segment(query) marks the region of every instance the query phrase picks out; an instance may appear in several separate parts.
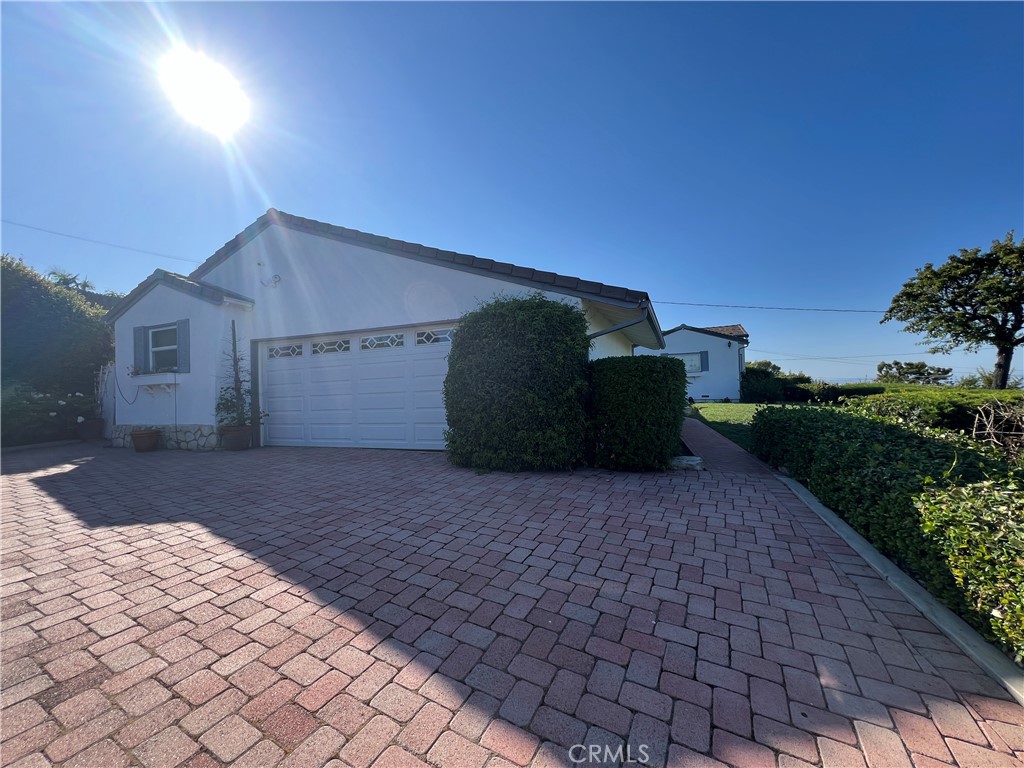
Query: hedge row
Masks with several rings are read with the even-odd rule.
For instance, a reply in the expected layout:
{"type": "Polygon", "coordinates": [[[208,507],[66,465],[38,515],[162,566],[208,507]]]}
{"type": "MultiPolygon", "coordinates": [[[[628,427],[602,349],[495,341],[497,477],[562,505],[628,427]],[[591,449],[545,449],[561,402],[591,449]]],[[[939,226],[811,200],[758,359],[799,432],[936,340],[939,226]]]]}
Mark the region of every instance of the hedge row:
{"type": "Polygon", "coordinates": [[[912,385],[872,383],[860,383],[837,385],[822,381],[812,381],[808,376],[801,374],[776,375],[766,369],[754,368],[747,368],[741,378],[741,401],[751,403],[765,403],[792,402],[796,403],[813,402],[836,403],[841,398],[850,398],[878,394],[890,391],[897,391],[912,385]]]}
{"type": "Polygon", "coordinates": [[[1015,660],[1020,664],[1024,653],[1024,475],[1018,472],[1004,478],[962,486],[928,489],[915,502],[921,516],[923,530],[937,543],[956,582],[973,612],[979,616],[986,616],[996,638],[1015,651],[1015,660]]]}
{"type": "Polygon", "coordinates": [[[952,388],[918,388],[872,395],[856,401],[855,407],[865,413],[900,420],[913,425],[969,432],[973,429],[976,415],[980,406],[995,402],[1024,402],[1024,391],[1014,390],[971,390],[952,388]]]}
{"type": "MultiPolygon", "coordinates": [[[[1007,644],[1018,656],[1024,652],[1019,633],[1006,629],[1004,620],[993,621],[988,605],[979,607],[978,594],[990,594],[1004,578],[979,560],[952,562],[947,555],[948,541],[960,541],[968,549],[995,552],[994,561],[1010,564],[1024,555],[975,516],[973,523],[953,525],[925,530],[919,505],[927,498],[929,508],[957,489],[986,482],[987,477],[1006,477],[1010,471],[1003,459],[960,435],[928,429],[916,429],[840,408],[782,408],[758,410],[751,427],[753,452],[771,465],[784,468],[877,548],[915,578],[944,603],[989,636],[1007,644]],[[964,574],[961,586],[956,575],[959,567],[964,574]]],[[[961,514],[972,520],[971,504],[989,505],[983,495],[975,499],[976,490],[962,506],[961,514]]],[[[1018,612],[1024,610],[1024,601],[1005,593],[1018,612]]],[[[995,508],[985,518],[999,515],[995,508]]]]}
{"type": "Polygon", "coordinates": [[[463,316],[453,340],[443,392],[448,425],[445,436],[450,461],[482,471],[564,470],[588,463],[606,468],[630,470],[665,469],[677,452],[686,400],[685,367],[680,360],[649,356],[610,358],[588,363],[590,344],[585,316],[579,308],[545,299],[540,294],[524,298],[498,298],[463,316]]]}
{"type": "Polygon", "coordinates": [[[0,444],[6,447],[71,438],[77,417],[95,417],[93,397],[98,370],[113,357],[111,328],[103,320],[104,310],[88,302],[79,292],[58,286],[18,259],[5,254],[0,259],[0,368],[3,372],[3,386],[0,395],[0,444]]]}

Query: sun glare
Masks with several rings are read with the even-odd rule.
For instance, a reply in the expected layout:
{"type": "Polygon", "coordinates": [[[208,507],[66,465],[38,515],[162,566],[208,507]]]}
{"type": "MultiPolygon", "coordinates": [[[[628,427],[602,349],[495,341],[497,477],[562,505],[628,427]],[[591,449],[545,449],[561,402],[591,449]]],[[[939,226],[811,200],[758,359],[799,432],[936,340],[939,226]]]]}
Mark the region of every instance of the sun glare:
{"type": "Polygon", "coordinates": [[[189,122],[213,134],[223,141],[229,140],[240,127],[248,120],[250,112],[249,100],[236,79],[226,68],[203,55],[184,47],[175,47],[159,61],[159,78],[165,92],[179,113],[189,122]]]}

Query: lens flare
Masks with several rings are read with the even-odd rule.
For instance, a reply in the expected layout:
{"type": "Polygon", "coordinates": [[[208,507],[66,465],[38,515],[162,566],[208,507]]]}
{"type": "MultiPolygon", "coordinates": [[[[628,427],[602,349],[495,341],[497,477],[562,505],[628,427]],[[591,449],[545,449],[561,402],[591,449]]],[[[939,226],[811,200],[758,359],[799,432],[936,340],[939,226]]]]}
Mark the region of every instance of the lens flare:
{"type": "Polygon", "coordinates": [[[158,69],[160,82],[169,99],[185,120],[215,135],[222,141],[228,141],[250,116],[250,102],[237,80],[225,67],[184,46],[178,46],[166,54],[159,62],[158,69]]]}

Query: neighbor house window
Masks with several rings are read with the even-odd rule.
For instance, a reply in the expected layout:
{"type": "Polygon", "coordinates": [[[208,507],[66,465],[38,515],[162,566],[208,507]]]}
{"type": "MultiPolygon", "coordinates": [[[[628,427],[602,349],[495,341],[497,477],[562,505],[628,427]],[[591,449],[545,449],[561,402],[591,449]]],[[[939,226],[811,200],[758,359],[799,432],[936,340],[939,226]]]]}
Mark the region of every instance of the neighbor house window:
{"type": "Polygon", "coordinates": [[[149,329],[150,369],[156,372],[178,368],[178,331],[177,324],[163,327],[149,329]]]}
{"type": "Polygon", "coordinates": [[[662,356],[672,357],[683,361],[688,375],[709,371],[708,358],[708,352],[704,351],[703,352],[683,353],[679,354],[663,353],[662,356]]]}

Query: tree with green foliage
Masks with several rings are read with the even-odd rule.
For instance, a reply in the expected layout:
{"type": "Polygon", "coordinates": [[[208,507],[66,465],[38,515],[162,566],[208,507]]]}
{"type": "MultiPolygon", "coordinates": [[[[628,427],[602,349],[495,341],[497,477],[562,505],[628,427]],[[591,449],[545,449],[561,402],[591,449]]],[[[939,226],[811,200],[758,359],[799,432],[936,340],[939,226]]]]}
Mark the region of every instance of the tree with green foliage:
{"type": "Polygon", "coordinates": [[[896,320],[904,323],[904,331],[925,334],[926,343],[933,343],[932,351],[947,353],[960,346],[972,351],[989,344],[996,348],[994,389],[1006,389],[1015,348],[1024,344],[1024,239],[1015,244],[1012,230],[1003,241],[993,241],[991,249],[983,253],[980,248],[962,249],[937,268],[930,263],[917,270],[896,295],[881,322],[896,320]]]}
{"type": "MultiPolygon", "coordinates": [[[[968,389],[994,389],[995,373],[994,369],[987,369],[979,367],[976,373],[963,376],[955,383],[957,387],[968,389]]],[[[1024,388],[1024,378],[1017,376],[1012,376],[1008,378],[1005,389],[1016,390],[1024,388]]]]}
{"type": "Polygon", "coordinates": [[[746,369],[762,370],[766,371],[771,375],[777,377],[782,375],[782,368],[770,360],[759,360],[746,363],[746,369]]]}
{"type": "Polygon", "coordinates": [[[931,385],[939,385],[948,383],[952,375],[952,368],[946,368],[929,365],[922,361],[908,362],[894,360],[890,362],[880,362],[877,367],[877,375],[875,380],[884,383],[901,383],[931,385]]]}
{"type": "Polygon", "coordinates": [[[46,273],[46,278],[59,287],[75,290],[82,292],[91,291],[95,291],[95,286],[87,277],[81,278],[78,274],[74,274],[67,270],[59,268],[53,268],[46,273]]]}

